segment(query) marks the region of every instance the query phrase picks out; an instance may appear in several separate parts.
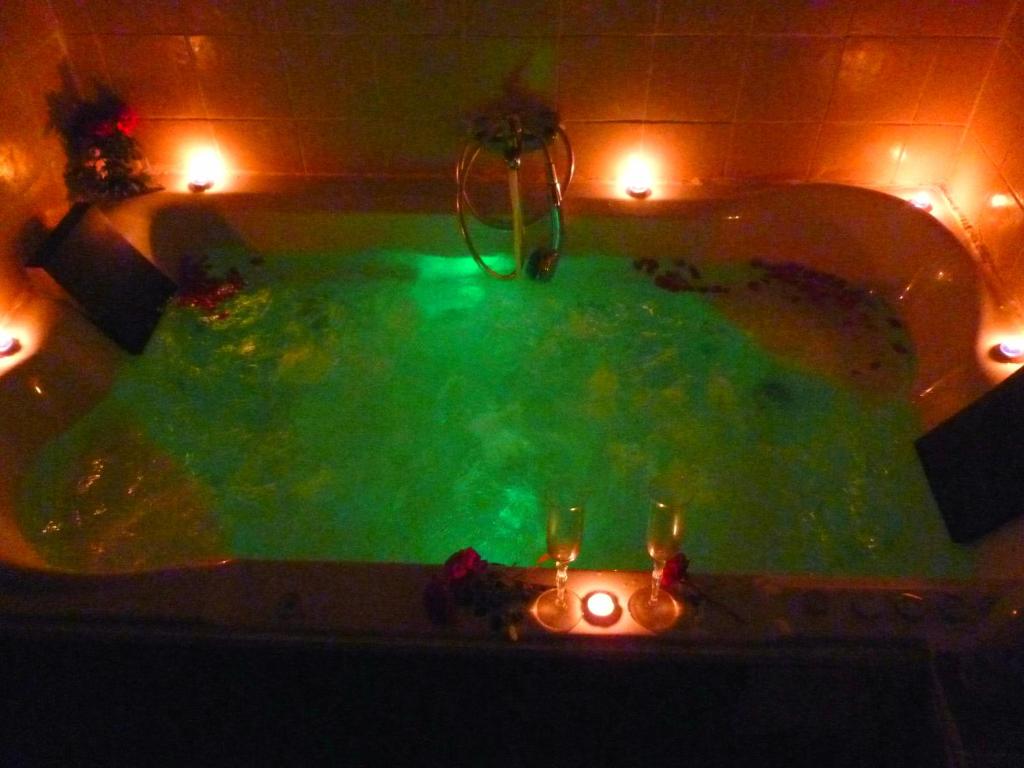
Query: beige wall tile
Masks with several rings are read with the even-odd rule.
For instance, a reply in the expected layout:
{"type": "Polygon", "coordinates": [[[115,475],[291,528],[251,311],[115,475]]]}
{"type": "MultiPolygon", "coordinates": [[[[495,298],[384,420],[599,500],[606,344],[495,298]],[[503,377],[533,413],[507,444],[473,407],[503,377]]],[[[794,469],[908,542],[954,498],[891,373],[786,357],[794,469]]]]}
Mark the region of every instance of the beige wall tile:
{"type": "Polygon", "coordinates": [[[821,120],[825,114],[842,54],[842,40],[832,38],[799,37],[772,37],[754,39],[739,105],[738,119],[747,121],[768,120],[790,121],[821,120]]]}
{"type": "Polygon", "coordinates": [[[305,172],[295,123],[287,120],[221,120],[212,122],[214,136],[227,166],[238,173],[299,174],[305,172]]]}
{"type": "Polygon", "coordinates": [[[870,38],[856,37],[847,40],[828,115],[829,121],[911,122],[917,108],[924,81],[930,67],[933,41],[920,38],[870,38]]]}
{"type": "Polygon", "coordinates": [[[981,2],[964,2],[964,0],[932,0],[937,7],[935,13],[929,14],[923,19],[922,28],[924,34],[963,36],[983,36],[996,37],[1002,34],[1007,18],[1015,0],[985,0],[981,2]]]}
{"type": "Polygon", "coordinates": [[[880,125],[832,124],[826,123],[822,128],[811,165],[811,179],[873,185],[886,185],[892,183],[906,140],[906,126],[880,125]]]}
{"type": "Polygon", "coordinates": [[[381,116],[410,123],[419,121],[427,131],[435,123],[449,130],[461,130],[462,122],[461,116],[463,92],[461,84],[468,75],[461,63],[462,40],[456,36],[396,36],[383,38],[379,43],[384,53],[378,59],[378,76],[381,116]]]}
{"type": "Polygon", "coordinates": [[[501,38],[468,36],[462,52],[463,84],[461,111],[468,116],[520,106],[527,111],[542,104],[554,110],[557,99],[557,39],[552,37],[540,38],[501,38]]]}
{"type": "Polygon", "coordinates": [[[726,169],[726,176],[735,179],[749,179],[779,181],[798,181],[807,179],[820,127],[818,123],[738,123],[735,127],[726,169]]]}
{"type": "Polygon", "coordinates": [[[388,165],[390,173],[453,179],[455,165],[465,142],[464,133],[440,121],[427,121],[406,117],[400,114],[390,114],[385,116],[378,130],[380,139],[387,143],[382,147],[388,152],[388,165]]]}
{"type": "Polygon", "coordinates": [[[144,117],[195,117],[205,115],[196,72],[185,36],[172,35],[99,35],[98,39],[103,51],[112,88],[144,117]]]}
{"type": "Polygon", "coordinates": [[[0,87],[0,199],[10,204],[20,195],[24,194],[46,173],[49,163],[63,162],[63,156],[59,147],[43,142],[45,131],[45,110],[40,108],[40,95],[30,93],[22,88],[12,68],[5,63],[0,69],[0,77],[4,78],[3,87],[0,87]]]}
{"type": "Polygon", "coordinates": [[[998,36],[1013,0],[983,0],[979,2],[965,2],[961,0],[858,0],[854,7],[850,30],[852,34],[914,35],[998,36]]]}
{"type": "Polygon", "coordinates": [[[466,26],[463,4],[460,0],[393,0],[387,5],[390,12],[387,32],[393,34],[457,34],[462,32],[466,26]]]}
{"type": "Polygon", "coordinates": [[[379,111],[379,97],[376,70],[378,40],[364,36],[284,35],[283,41],[294,114],[299,119],[346,118],[356,111],[375,113],[379,111]]]}
{"type": "Polygon", "coordinates": [[[588,36],[564,38],[559,51],[558,80],[558,106],[563,118],[569,120],[638,120],[644,117],[645,86],[650,65],[650,37],[626,37],[588,36]]]}
{"type": "Polygon", "coordinates": [[[86,7],[93,30],[98,33],[121,34],[141,33],[150,34],[184,34],[186,30],[184,19],[179,0],[86,0],[86,7]]]}
{"type": "MultiPolygon", "coordinates": [[[[560,32],[561,9],[562,3],[549,0],[518,0],[514,2],[495,2],[495,0],[467,0],[465,8],[466,26],[469,33],[479,35],[507,36],[512,35],[556,35],[560,32]]],[[[567,28],[566,33],[573,32],[567,28]]]]}
{"type": "Polygon", "coordinates": [[[50,5],[56,16],[62,33],[66,35],[71,34],[87,34],[93,31],[87,8],[87,0],[50,0],[50,5]]]}
{"type": "Polygon", "coordinates": [[[187,119],[144,119],[140,120],[136,134],[137,139],[151,173],[184,173],[186,169],[187,157],[190,151],[200,147],[213,148],[217,147],[211,124],[207,120],[187,119]]]}
{"type": "Polygon", "coordinates": [[[9,53],[20,56],[30,55],[55,35],[57,21],[47,0],[4,0],[0,6],[0,40],[9,53]]]}
{"type": "Polygon", "coordinates": [[[723,123],[708,123],[678,124],[662,123],[645,126],[643,142],[646,151],[661,162],[663,178],[686,183],[718,179],[724,176],[732,129],[731,125],[723,123]]]}
{"type": "Polygon", "coordinates": [[[915,117],[917,123],[947,123],[966,124],[980,91],[984,79],[996,51],[997,41],[986,38],[962,38],[935,41],[933,65],[925,82],[915,117]]]}
{"type": "Polygon", "coordinates": [[[394,134],[386,133],[378,122],[356,116],[348,120],[316,121],[301,121],[296,126],[308,174],[346,175],[382,175],[390,172],[391,153],[398,137],[394,134]]]}
{"type": "Polygon", "coordinates": [[[576,178],[582,181],[603,181],[610,182],[616,179],[620,166],[628,155],[642,149],[643,128],[639,124],[627,123],[576,123],[570,122],[565,125],[576,156],[576,178]]]}
{"type": "Polygon", "coordinates": [[[993,194],[1007,195],[1012,199],[1012,193],[1008,186],[1000,184],[992,188],[992,192],[988,195],[973,221],[994,267],[999,288],[1005,297],[1024,303],[1024,241],[1024,210],[1017,204],[994,208],[989,202],[993,194]]]}
{"type": "Polygon", "coordinates": [[[650,33],[654,31],[657,8],[656,0],[563,0],[563,31],[568,34],[633,34],[650,33]]]}
{"type": "Polygon", "coordinates": [[[291,117],[291,110],[287,78],[278,39],[276,35],[234,36],[200,35],[188,38],[202,90],[208,116],[212,118],[257,117],[291,117]]]}
{"type": "Polygon", "coordinates": [[[93,34],[65,35],[65,42],[67,53],[76,82],[81,93],[87,95],[93,92],[97,84],[105,84],[109,85],[110,79],[106,68],[105,59],[98,39],[93,34]]]}
{"type": "Polygon", "coordinates": [[[982,89],[972,121],[971,127],[994,162],[1000,165],[1011,143],[1019,140],[1021,128],[1024,124],[1024,58],[1009,46],[1002,44],[997,52],[994,63],[982,89]]]}
{"type": "Polygon", "coordinates": [[[950,196],[970,222],[978,222],[983,207],[987,205],[992,195],[998,193],[1006,185],[1002,182],[998,169],[985,152],[980,142],[971,131],[967,131],[961,150],[955,159],[954,165],[947,187],[950,196]]]}
{"type": "Polygon", "coordinates": [[[751,0],[662,0],[658,28],[659,32],[678,34],[743,34],[750,31],[755,5],[751,0]]]}
{"type": "Polygon", "coordinates": [[[647,118],[653,120],[714,121],[727,121],[733,118],[742,75],[748,39],[744,37],[713,36],[677,37],[655,37],[652,74],[648,100],[647,118]]]}
{"type": "Polygon", "coordinates": [[[66,93],[75,86],[66,60],[64,48],[56,36],[50,36],[29,55],[5,55],[11,88],[24,105],[24,129],[41,138],[49,133],[49,104],[52,96],[66,93]]]}
{"type": "Polygon", "coordinates": [[[858,0],[753,0],[754,11],[753,34],[799,34],[842,35],[846,33],[853,7],[858,0]]]}
{"type": "Polygon", "coordinates": [[[186,31],[190,34],[253,34],[276,30],[273,12],[273,0],[180,0],[186,31]]]}
{"type": "Polygon", "coordinates": [[[1000,168],[1001,175],[1010,188],[1020,200],[1024,200],[1024,148],[1019,142],[1013,144],[1008,151],[1000,168]]]}
{"type": "Polygon", "coordinates": [[[1019,54],[1024,55],[1024,6],[1018,5],[1017,10],[1013,13],[1007,27],[1005,41],[1019,54]]]}
{"type": "Polygon", "coordinates": [[[354,34],[367,33],[390,34],[439,34],[460,32],[464,25],[460,0],[392,0],[385,2],[373,0],[277,0],[277,24],[282,31],[311,34],[354,34]]]}
{"type": "Polygon", "coordinates": [[[893,182],[898,185],[930,185],[945,181],[950,176],[957,151],[960,145],[964,129],[958,126],[928,125],[907,126],[904,148],[893,182]]]}

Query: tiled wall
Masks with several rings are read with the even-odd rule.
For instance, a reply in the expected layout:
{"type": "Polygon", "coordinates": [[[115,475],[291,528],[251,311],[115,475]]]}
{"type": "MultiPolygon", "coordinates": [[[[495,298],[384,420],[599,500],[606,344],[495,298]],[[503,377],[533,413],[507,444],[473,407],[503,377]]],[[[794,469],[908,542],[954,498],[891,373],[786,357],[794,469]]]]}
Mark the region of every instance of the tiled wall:
{"type": "MultiPolygon", "coordinates": [[[[0,243],[7,254],[28,219],[60,198],[60,145],[46,129],[46,97],[64,87],[62,65],[67,64],[74,84],[87,93],[93,80],[111,85],[142,113],[139,138],[155,172],[181,170],[183,149],[194,143],[217,143],[234,171],[248,173],[450,176],[471,115],[511,90],[540,98],[558,109],[576,148],[582,180],[612,180],[625,153],[640,147],[662,160],[661,177],[672,182],[721,179],[833,180],[864,184],[943,183],[981,231],[1010,293],[1024,288],[1019,268],[1024,257],[1024,154],[1013,143],[1024,126],[1024,22],[1014,0],[395,0],[1,0],[0,7],[0,243]],[[996,208],[987,204],[996,192],[1007,195],[1012,205],[996,208]]],[[[6,258],[0,260],[0,280],[18,277],[6,258]]]]}
{"type": "Polygon", "coordinates": [[[38,231],[32,224],[38,217],[50,224],[55,211],[63,207],[64,191],[61,176],[63,156],[59,142],[48,130],[45,94],[58,88],[60,83],[60,64],[65,58],[56,22],[47,0],[1,0],[0,5],[0,156],[0,326],[16,300],[24,279],[19,259],[23,251],[35,241],[38,231]]]}
{"type": "Polygon", "coordinates": [[[144,116],[139,136],[155,170],[181,168],[181,147],[192,141],[218,141],[234,170],[261,173],[449,175],[466,129],[463,118],[513,85],[557,106],[577,149],[581,179],[610,179],[623,153],[641,145],[662,159],[664,175],[674,181],[723,178],[824,179],[873,184],[937,182],[947,178],[1013,0],[430,0],[53,0],[76,72],[83,84],[93,78],[114,85],[144,116]]]}
{"type": "Polygon", "coordinates": [[[965,215],[976,227],[1007,300],[1024,321],[1024,142],[1024,4],[1020,4],[1014,13],[980,97],[949,185],[950,195],[965,215]]]}

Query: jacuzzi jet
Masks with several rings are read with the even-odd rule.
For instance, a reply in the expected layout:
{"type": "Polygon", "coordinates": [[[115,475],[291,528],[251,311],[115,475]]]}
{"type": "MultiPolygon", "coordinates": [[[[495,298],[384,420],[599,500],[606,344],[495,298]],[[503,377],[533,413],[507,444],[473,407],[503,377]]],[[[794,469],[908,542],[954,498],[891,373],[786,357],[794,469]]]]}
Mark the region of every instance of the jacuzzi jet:
{"type": "Polygon", "coordinates": [[[0,357],[5,357],[10,356],[16,353],[20,350],[21,346],[20,342],[17,338],[7,334],[0,333],[0,357]]]}
{"type": "Polygon", "coordinates": [[[1019,363],[1024,362],[1024,339],[1006,339],[995,345],[990,351],[990,355],[995,361],[1006,363],[1019,363]]]}

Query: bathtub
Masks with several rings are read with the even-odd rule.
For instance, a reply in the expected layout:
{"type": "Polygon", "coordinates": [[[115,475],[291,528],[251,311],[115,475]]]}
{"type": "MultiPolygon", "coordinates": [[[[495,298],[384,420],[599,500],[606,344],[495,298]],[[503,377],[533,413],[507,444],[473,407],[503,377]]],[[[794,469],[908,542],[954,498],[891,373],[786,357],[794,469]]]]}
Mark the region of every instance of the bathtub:
{"type": "MultiPolygon", "coordinates": [[[[436,646],[497,642],[487,627],[469,620],[454,628],[437,626],[426,618],[419,596],[437,565],[217,560],[141,573],[77,574],[48,567],[15,525],[12,514],[19,483],[43,445],[89,412],[111,387],[122,354],[75,311],[52,281],[34,270],[32,291],[22,297],[10,325],[24,341],[20,355],[0,360],[0,466],[0,619],[10,626],[87,627],[89,632],[279,637],[436,646]]],[[[992,387],[1007,371],[987,358],[991,335],[1008,323],[1001,298],[951,211],[937,198],[932,215],[915,209],[895,195],[836,185],[802,185],[753,189],[702,190],[676,199],[633,201],[579,195],[566,203],[566,256],[601,249],[639,260],[656,253],[696,247],[716,261],[744,263],[754,259],[799,263],[873,289],[897,309],[918,351],[913,397],[925,429],[939,423],[992,387]]],[[[1024,524],[1018,519],[977,543],[978,566],[972,579],[952,581],[735,573],[701,574],[701,585],[714,596],[697,626],[681,627],[656,638],[661,648],[726,647],[763,648],[787,641],[921,641],[950,646],[975,641],[981,621],[1024,574],[1021,546],[1024,524]]],[[[325,251],[342,242],[354,249],[389,246],[463,255],[447,192],[436,184],[398,187],[384,184],[280,183],[274,188],[199,194],[159,192],[106,207],[105,213],[126,239],[171,275],[182,252],[241,242],[257,251],[325,251]]],[[[624,601],[646,578],[642,572],[575,570],[570,579],[581,594],[595,588],[612,590],[624,601]]],[[[581,624],[572,635],[614,635],[635,651],[647,633],[626,617],[612,629],[581,624]]],[[[563,641],[531,625],[524,627],[524,644],[549,648],[563,641]]],[[[550,581],[552,571],[527,569],[532,579],[550,581]]]]}

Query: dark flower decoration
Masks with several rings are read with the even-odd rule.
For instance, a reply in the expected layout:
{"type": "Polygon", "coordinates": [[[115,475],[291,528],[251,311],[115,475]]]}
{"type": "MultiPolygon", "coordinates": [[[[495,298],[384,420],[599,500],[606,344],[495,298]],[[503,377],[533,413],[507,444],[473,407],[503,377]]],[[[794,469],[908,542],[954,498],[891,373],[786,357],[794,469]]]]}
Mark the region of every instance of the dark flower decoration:
{"type": "Polygon", "coordinates": [[[688,579],[689,560],[685,554],[680,552],[666,562],[661,576],[660,587],[667,589],[672,589],[677,587],[686,583],[688,579]]]}
{"type": "Polygon", "coordinates": [[[688,572],[691,560],[681,551],[665,563],[660,582],[660,587],[696,606],[705,603],[715,606],[727,613],[740,624],[745,623],[745,619],[734,610],[720,601],[711,597],[708,593],[701,589],[690,577],[688,572]]]}
{"type": "Polygon", "coordinates": [[[187,256],[182,259],[179,276],[180,287],[176,300],[179,305],[199,310],[207,317],[218,320],[228,317],[228,312],[218,307],[245,288],[245,278],[235,267],[230,268],[222,279],[211,275],[208,256],[201,256],[187,256]]]}
{"type": "Polygon", "coordinates": [[[51,124],[61,136],[67,159],[64,175],[70,197],[76,200],[94,200],[126,197],[152,190],[148,176],[143,169],[143,156],[134,135],[139,121],[138,114],[108,87],[98,87],[96,96],[92,101],[83,100],[70,93],[51,94],[51,124]]]}
{"type": "Polygon", "coordinates": [[[439,573],[432,578],[423,593],[424,606],[431,620],[439,624],[453,624],[459,619],[459,609],[468,609],[477,617],[487,617],[492,629],[503,633],[513,640],[518,639],[519,627],[525,616],[526,606],[543,590],[542,586],[527,583],[512,577],[504,566],[488,563],[472,548],[464,548],[450,556],[439,573]]]}

